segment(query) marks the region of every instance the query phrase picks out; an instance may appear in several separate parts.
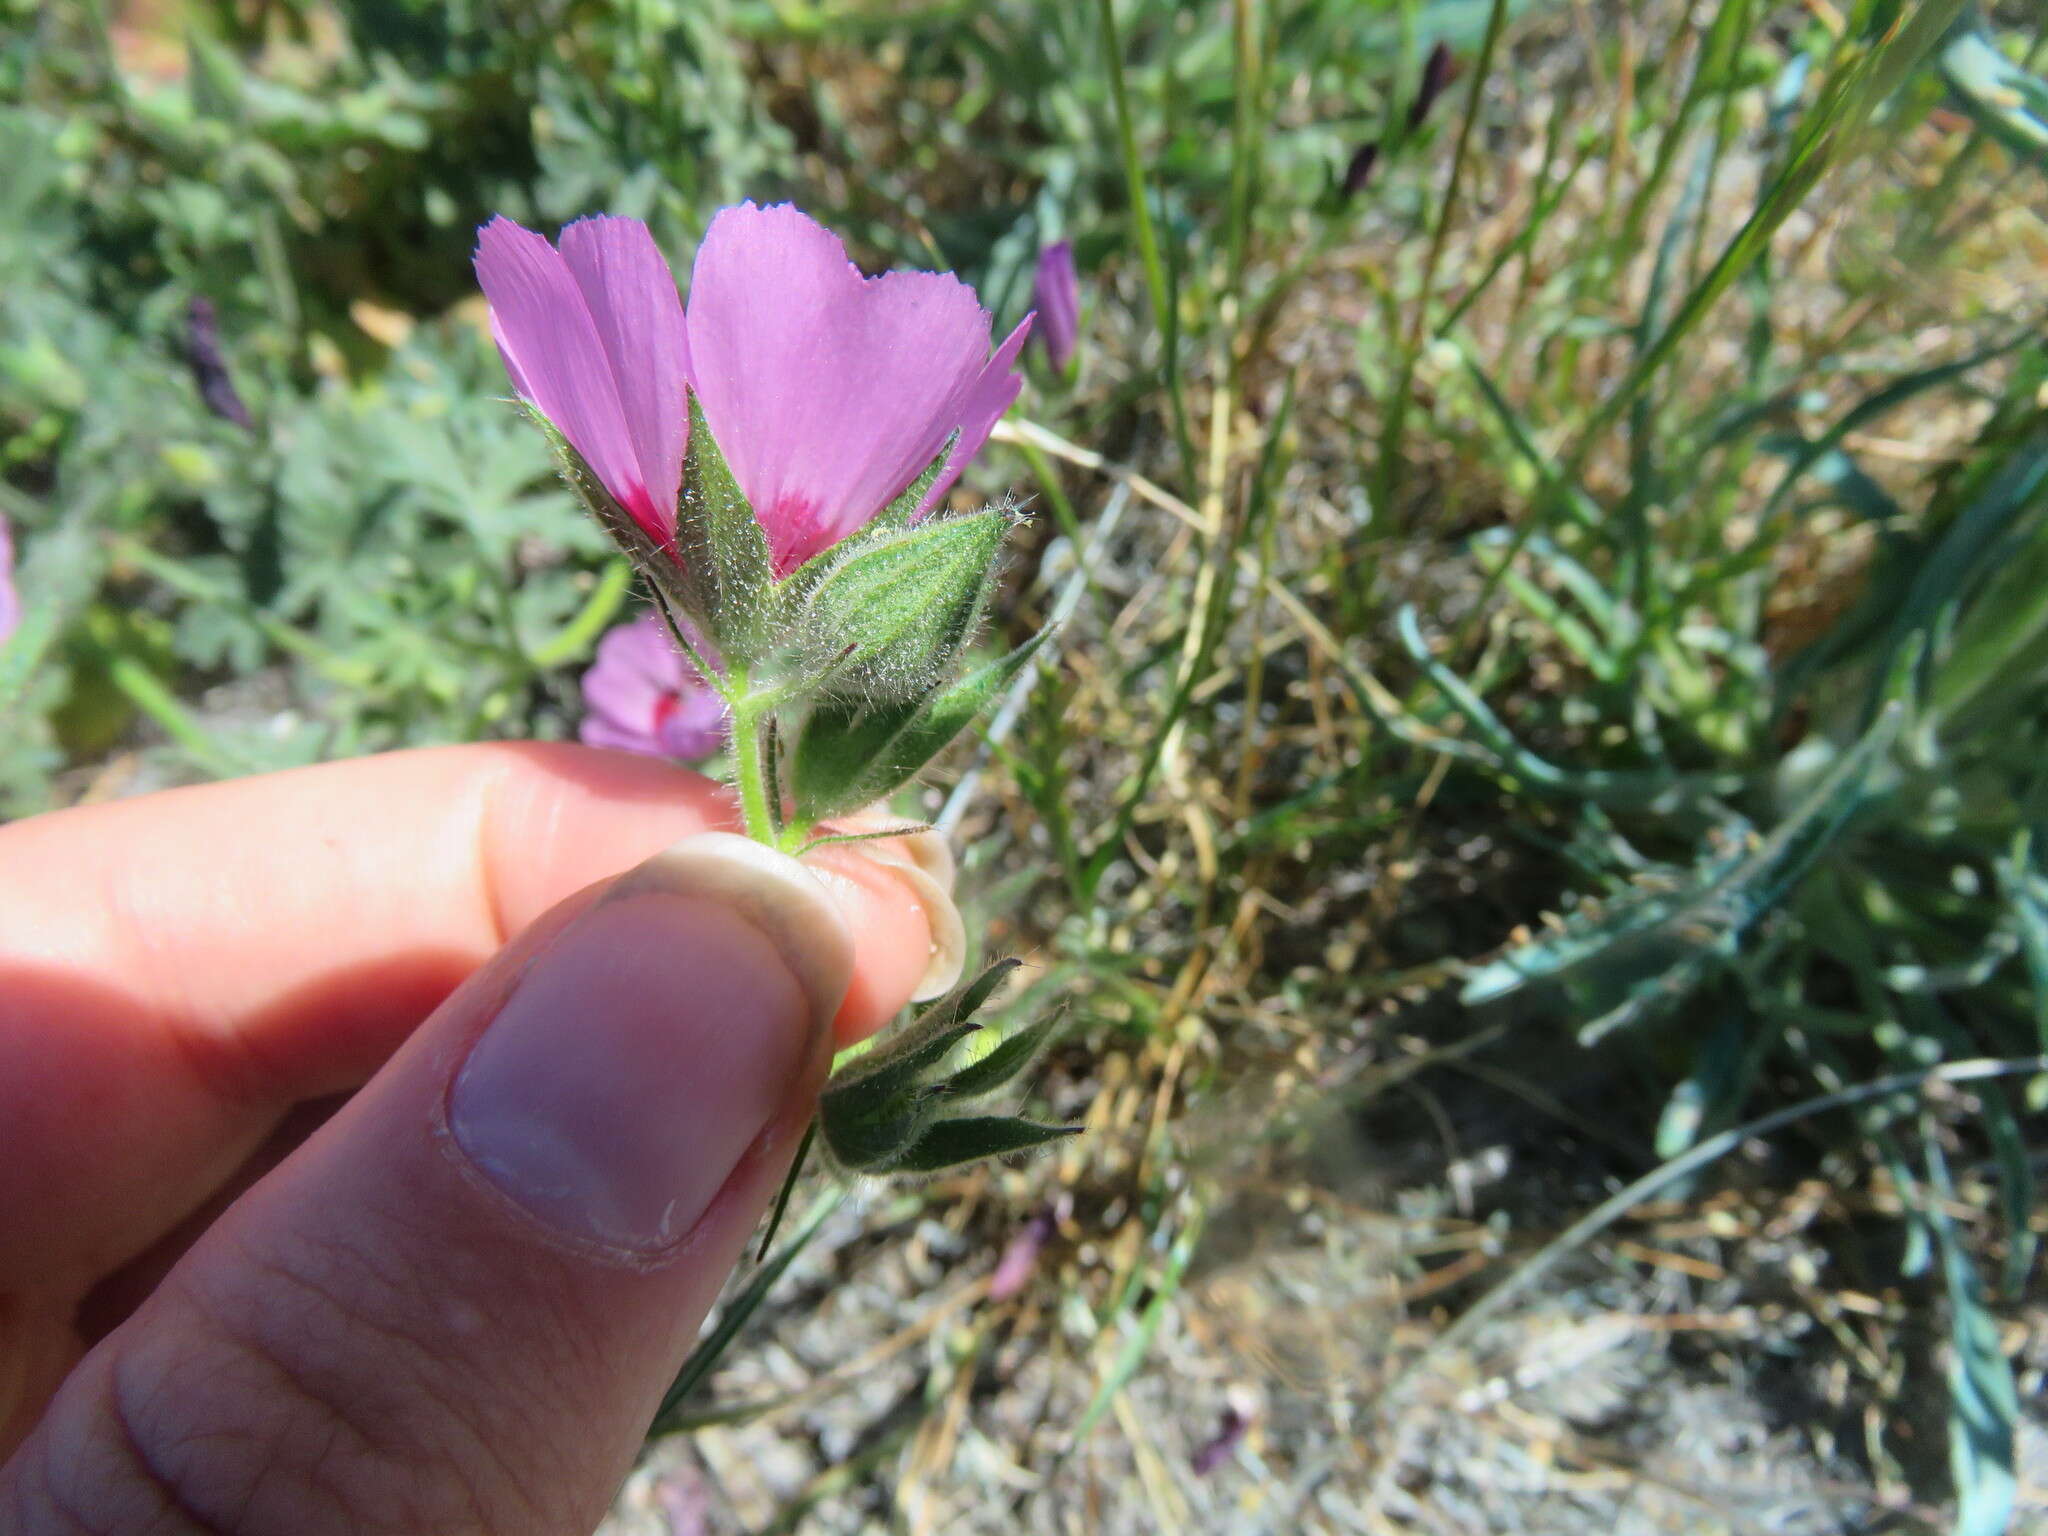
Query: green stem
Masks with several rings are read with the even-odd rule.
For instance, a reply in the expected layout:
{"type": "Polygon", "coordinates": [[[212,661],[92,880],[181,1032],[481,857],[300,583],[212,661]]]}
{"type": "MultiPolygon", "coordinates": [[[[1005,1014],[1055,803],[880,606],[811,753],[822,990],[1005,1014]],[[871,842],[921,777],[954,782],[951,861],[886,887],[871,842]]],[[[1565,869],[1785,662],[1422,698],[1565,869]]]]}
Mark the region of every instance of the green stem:
{"type": "Polygon", "coordinates": [[[782,832],[775,816],[766,770],[763,725],[773,712],[763,707],[767,701],[749,692],[749,681],[744,673],[735,672],[729,680],[728,700],[732,716],[731,738],[736,780],[745,835],[772,848],[781,846],[782,832]]]}
{"type": "Polygon", "coordinates": [[[1412,305],[1409,335],[1402,347],[1382,429],[1373,501],[1377,515],[1390,518],[1402,476],[1400,460],[1410,397],[1417,365],[1428,336],[1428,316],[1438,270],[1457,208],[1476,124],[1482,111],[1498,45],[1509,15],[1506,0],[1493,0],[1455,143],[1450,170],[1423,263],[1418,292],[1412,305]]]}
{"type": "Polygon", "coordinates": [[[1192,485],[1196,462],[1178,364],[1178,323],[1173,294],[1151,212],[1149,193],[1128,96],[1121,45],[1112,0],[1099,0],[1098,15],[1128,197],[1148,293],[1163,347],[1161,375],[1167,389],[1171,420],[1183,474],[1192,485]]]}
{"type": "Polygon", "coordinates": [[[132,656],[113,654],[107,660],[108,677],[119,691],[155,723],[204,770],[219,778],[229,778],[248,771],[246,765],[221,748],[199,720],[191,714],[150,668],[132,656]]]}
{"type": "Polygon", "coordinates": [[[785,1215],[789,1201],[802,1173],[816,1134],[818,1122],[815,1116],[807,1126],[781,1186],[756,1253],[755,1264],[764,1262],[785,1215]]]}
{"type": "Polygon", "coordinates": [[[633,568],[628,561],[616,560],[607,565],[582,608],[556,635],[532,652],[530,659],[536,668],[554,667],[584,654],[619,611],[633,579],[633,568]]]}

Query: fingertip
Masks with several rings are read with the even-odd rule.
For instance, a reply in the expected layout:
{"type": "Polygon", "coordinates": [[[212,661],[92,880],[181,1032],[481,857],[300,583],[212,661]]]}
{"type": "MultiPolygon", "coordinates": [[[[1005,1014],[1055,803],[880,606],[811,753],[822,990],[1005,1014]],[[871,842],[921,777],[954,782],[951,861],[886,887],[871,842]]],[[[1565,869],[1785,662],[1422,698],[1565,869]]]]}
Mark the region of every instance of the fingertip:
{"type": "Polygon", "coordinates": [[[855,968],[857,949],[847,910],[812,870],[776,850],[734,833],[715,831],[693,834],[634,868],[607,888],[605,902],[650,890],[680,893],[714,903],[739,915],[768,937],[811,1004],[814,1029],[821,1029],[834,1015],[855,968]]]}
{"type": "Polygon", "coordinates": [[[909,1002],[941,994],[956,983],[964,957],[964,930],[950,894],[918,864],[876,852],[887,845],[848,844],[819,849],[804,860],[842,911],[856,943],[852,978],[834,1021],[834,1041],[843,1048],[875,1034],[909,1002]]]}
{"type": "Polygon", "coordinates": [[[508,938],[571,891],[627,868],[677,840],[700,831],[730,829],[737,821],[730,791],[701,775],[645,755],[565,743],[505,743],[466,749],[484,780],[480,844],[481,876],[500,917],[501,933],[508,938]]]}
{"type": "Polygon", "coordinates": [[[874,1035],[908,1003],[945,993],[958,980],[965,948],[963,925],[948,888],[931,871],[951,872],[928,851],[898,848],[894,839],[819,848],[799,861],[731,832],[694,833],[645,861],[608,887],[606,900],[646,887],[692,890],[736,909],[771,935],[812,998],[822,999],[836,1048],[874,1035]]]}

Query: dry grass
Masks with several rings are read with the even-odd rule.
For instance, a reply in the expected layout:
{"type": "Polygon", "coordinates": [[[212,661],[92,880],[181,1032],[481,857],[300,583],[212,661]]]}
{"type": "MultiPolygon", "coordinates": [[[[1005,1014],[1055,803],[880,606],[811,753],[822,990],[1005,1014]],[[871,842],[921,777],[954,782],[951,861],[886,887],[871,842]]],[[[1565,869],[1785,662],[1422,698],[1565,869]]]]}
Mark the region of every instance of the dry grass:
{"type": "MultiPolygon", "coordinates": [[[[1321,635],[1246,572],[1204,566],[1222,520],[1235,515],[1288,378],[1297,390],[1280,520],[1255,563],[1316,612],[1359,583],[1382,614],[1409,600],[1446,632],[1460,625],[1481,583],[1459,537],[1516,515],[1533,487],[1499,445],[1453,355],[1426,354],[1415,387],[1427,425],[1403,502],[1364,523],[1357,488],[1375,423],[1375,316],[1417,258],[1415,240],[1391,217],[1365,216],[1235,364],[1197,354],[1186,380],[1207,447],[1198,493],[1185,502],[1140,489],[1115,538],[1088,551],[1093,579],[1037,707],[1066,720],[1060,766],[1077,823],[1114,802],[1156,726],[1127,684],[1134,655],[1174,656],[1207,583],[1224,582],[1234,617],[1204,696],[1219,701],[1209,732],[1178,731],[1091,920],[1071,916],[1053,887],[1005,880],[1053,854],[1039,807],[997,767],[963,830],[970,887],[992,891],[991,946],[1035,958],[1105,1050],[1057,1055],[1039,1093],[1087,1129],[1063,1154],[898,1195],[875,1191],[810,1255],[776,1319],[717,1377],[717,1404],[786,1399],[753,1421],[659,1448],[625,1494],[617,1530],[868,1529],[885,1516],[904,1531],[1820,1532],[1939,1528],[1943,1512],[1915,1498],[1942,1458],[1942,1412],[1924,1290],[1892,1279],[1886,1189],[1805,1145],[1754,1145],[1683,1198],[1644,1208],[1581,1252],[1540,1295],[1447,1356],[1416,1364],[1444,1324],[1627,1173],[1646,1164],[1637,1070],[1613,1054],[1566,1052],[1522,1022],[1463,1017],[1444,984],[1540,921],[1560,893],[1557,865],[1474,805],[1445,802],[1441,762],[1305,808],[1285,834],[1261,839],[1258,819],[1302,786],[1342,779],[1374,738],[1321,635]],[[987,1277],[1035,1211],[1051,1230],[1021,1293],[991,1300],[987,1277]],[[1144,1328],[1157,1327],[1128,1383],[1102,1398],[1144,1328]],[[1202,1238],[1175,1291],[1173,1245],[1199,1224],[1202,1238]]],[[[1834,187],[1825,214],[1791,222],[1777,241],[1778,303],[1815,359],[1845,359],[1785,412],[1819,422],[1874,379],[1963,350],[1955,315],[2012,306],[2043,265],[2039,213],[1983,193],[1996,217],[1960,219],[1961,258],[1935,270],[1901,185],[1930,185],[1958,139],[1940,116],[1834,187]]],[[[1529,343],[1535,312],[1561,304],[1620,327],[1642,301],[1650,252],[1603,278],[1582,259],[1587,230],[1616,220],[1645,170],[1645,149],[1616,138],[1464,323],[1504,391],[1563,422],[1627,366],[1626,338],[1588,343],[1563,370],[1529,343]]],[[[1517,35],[1511,131],[1496,130],[1442,264],[1453,292],[1530,222],[1547,113],[1618,122],[1625,80],[1586,66],[1587,9],[1517,35]]],[[[1859,588],[1869,537],[1824,517],[1780,544],[1767,589],[1776,649],[1820,632],[1859,588]]],[[[1911,413],[1859,445],[1900,490],[1957,455],[1983,417],[1966,406],[1911,413]]],[[[1678,413],[1709,410],[1746,363],[1733,299],[1664,404],[1678,413]]],[[[1113,329],[1145,308],[1136,288],[1108,303],[1087,383],[1106,399],[1137,375],[1143,339],[1113,329]]],[[[1754,200],[1761,161],[1728,155],[1698,248],[1717,250],[1754,200]]],[[[1085,520],[1130,476],[1084,451],[1058,467],[1085,520]]],[[[2035,1395],[2048,1351],[2048,1310],[2037,1302],[2013,1324],[2035,1395]]],[[[1729,482],[1729,543],[1776,473],[1760,459],[1729,482]]],[[[1043,612],[1074,559],[1061,544],[1020,588],[1020,610],[1043,612]]],[[[1170,444],[1138,430],[1123,448],[1132,472],[1171,481],[1170,444]]],[[[2027,1508],[2048,1519],[2040,1421],[2028,1425],[2027,1508]]],[[[1569,691],[1571,665],[1542,652],[1528,658],[1524,689],[1569,691]]],[[[1619,495],[1627,464],[1594,456],[1588,487],[1619,495]]],[[[1490,655],[1524,645],[1511,618],[1489,618],[1490,655]]],[[[1390,642],[1367,635],[1362,665],[1399,671],[1390,642]]]]}

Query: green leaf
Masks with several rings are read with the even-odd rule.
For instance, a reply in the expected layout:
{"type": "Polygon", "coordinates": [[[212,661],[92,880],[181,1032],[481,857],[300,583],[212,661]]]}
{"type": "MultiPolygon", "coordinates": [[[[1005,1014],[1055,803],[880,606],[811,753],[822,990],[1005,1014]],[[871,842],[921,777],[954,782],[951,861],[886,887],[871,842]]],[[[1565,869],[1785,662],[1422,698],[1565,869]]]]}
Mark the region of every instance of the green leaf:
{"type": "Polygon", "coordinates": [[[1754,846],[1731,825],[1719,848],[1710,844],[1690,871],[1663,869],[1656,880],[1600,908],[1584,909],[1552,932],[1470,973],[1460,994],[1467,1008],[1494,1003],[1534,981],[1561,986],[1578,1017],[1591,1019],[1578,1030],[1581,1044],[1591,1044],[1615,1030],[1641,1022],[1682,999],[1717,965],[1729,961],[1762,921],[1780,906],[1847,827],[1868,798],[1881,792],[1885,755],[1897,738],[1904,718],[1895,706],[1805,785],[1785,785],[1786,794],[1801,793],[1791,812],[1754,846]]]}
{"type": "Polygon", "coordinates": [[[941,1120],[926,1128],[909,1150],[891,1162],[892,1171],[919,1173],[935,1172],[992,1157],[1001,1157],[1043,1146],[1078,1133],[1079,1127],[1048,1126],[1010,1117],[985,1116],[941,1120]]]}
{"type": "Polygon", "coordinates": [[[979,620],[992,578],[992,567],[1010,525],[1007,513],[985,512],[935,520],[855,550],[827,572],[801,604],[800,627],[810,656],[803,667],[819,680],[826,695],[866,705],[911,698],[932,688],[956,661],[979,620]]]}
{"type": "Polygon", "coordinates": [[[905,703],[864,707],[835,699],[821,702],[807,719],[794,754],[792,786],[799,817],[814,822],[874,803],[913,778],[971,724],[1033,656],[1048,632],[1041,632],[1013,651],[956,682],[905,703]]]}
{"type": "Polygon", "coordinates": [[[803,1252],[847,1194],[845,1185],[826,1189],[814,1203],[786,1246],[757,1270],[748,1283],[721,1314],[715,1327],[697,1344],[661,1401],[647,1435],[650,1439],[674,1430],[681,1407],[710,1375],[746,1322],[757,1312],[770,1291],[795,1258],[803,1252]]]}
{"type": "Polygon", "coordinates": [[[246,117],[244,75],[234,55],[198,27],[187,28],[184,40],[190,65],[189,88],[193,111],[199,118],[240,125],[246,117]]]}
{"type": "Polygon", "coordinates": [[[939,1091],[948,1101],[977,1098],[995,1091],[1012,1080],[1039,1055],[1063,1020],[1063,1015],[1056,1012],[1038,1022],[1005,1038],[989,1054],[954,1074],[940,1086],[939,1091]]]}
{"type": "MultiPolygon", "coordinates": [[[[1206,1217],[1203,1207],[1194,1206],[1168,1253],[1163,1270],[1151,1283],[1151,1296],[1136,1328],[1127,1331],[1122,1345],[1073,1430],[1074,1443],[1078,1443],[1108,1409],[1115,1396],[1133,1379],[1149,1351],[1167,1312],[1173,1304],[1200,1239],[1206,1217]]],[[[1138,1273],[1133,1271],[1133,1286],[1126,1292],[1124,1300],[1135,1298],[1138,1273]]]]}
{"type": "Polygon", "coordinates": [[[677,515],[677,543],[684,574],[707,632],[729,663],[743,667],[755,659],[764,644],[774,585],[770,551],[765,531],[730,469],[705,420],[698,396],[689,392],[690,429],[677,515]]]}
{"type": "Polygon", "coordinates": [[[1940,56],[1940,72],[1980,126],[2016,151],[2048,167],[2048,85],[2005,57],[1980,26],[1953,31],[1940,56]]]}
{"type": "Polygon", "coordinates": [[[74,516],[29,541],[16,584],[24,602],[18,628],[0,643],[0,719],[7,719],[20,704],[44,660],[55,650],[68,626],[90,600],[104,576],[108,554],[90,513],[74,516]]]}
{"type": "Polygon", "coordinates": [[[2018,1416],[2017,1391],[2011,1367],[2000,1346],[1997,1321],[1983,1304],[1977,1273],[1947,1211],[1956,1196],[1945,1160],[1931,1135],[1925,1144],[1935,1198],[1926,1202],[1926,1213],[1935,1231],[1950,1306],[1952,1335],[1948,1375],[1951,1470],[1957,1496],[1953,1536],[1999,1536],[2008,1530],[2016,1498],[2015,1427],[2018,1416]]]}

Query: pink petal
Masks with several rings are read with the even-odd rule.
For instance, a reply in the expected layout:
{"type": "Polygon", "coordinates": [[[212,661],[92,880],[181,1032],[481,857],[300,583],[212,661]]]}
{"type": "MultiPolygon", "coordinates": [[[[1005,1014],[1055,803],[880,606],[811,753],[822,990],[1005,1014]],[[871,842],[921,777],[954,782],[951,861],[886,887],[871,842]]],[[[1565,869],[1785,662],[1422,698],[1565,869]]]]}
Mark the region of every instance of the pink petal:
{"type": "Polygon", "coordinates": [[[493,331],[516,389],[536,406],[588,462],[602,483],[650,532],[663,539],[672,538],[673,498],[666,518],[660,516],[639,463],[610,358],[578,283],[564,257],[542,237],[499,215],[481,229],[475,260],[476,271],[492,310],[493,331]]]}
{"type": "Polygon", "coordinates": [[[898,272],[863,279],[838,238],[789,204],[763,208],[747,203],[718,213],[696,255],[687,318],[693,373],[707,422],[768,535],[778,571],[785,572],[870,520],[936,457],[961,416],[988,357],[989,319],[970,288],[947,274],[898,272]]]}
{"type": "Polygon", "coordinates": [[[582,721],[578,730],[579,739],[587,746],[632,752],[650,756],[667,756],[662,743],[648,730],[636,729],[606,716],[590,715],[582,721]]]}
{"type": "Polygon", "coordinates": [[[599,215],[574,222],[561,232],[560,251],[580,289],[609,361],[642,478],[663,527],[667,528],[677,501],[688,426],[686,390],[689,356],[683,309],[672,273],[646,225],[636,220],[599,215]]]}
{"type": "Polygon", "coordinates": [[[946,466],[917,510],[920,517],[943,503],[943,497],[984,446],[994,427],[1020,393],[1024,379],[1014,366],[1032,330],[1035,314],[1027,314],[991,357],[968,393],[957,423],[960,435],[946,466]]]}
{"type": "Polygon", "coordinates": [[[697,685],[673,698],[672,703],[659,722],[657,735],[664,755],[682,759],[694,759],[712,755],[724,745],[727,734],[727,716],[723,700],[705,686],[697,685]]]}
{"type": "Polygon", "coordinates": [[[674,641],[664,633],[659,617],[650,612],[633,622],[617,626],[604,635],[598,645],[594,663],[581,680],[585,703],[595,712],[628,727],[644,730],[651,720],[656,701],[683,677],[682,658],[674,653],[674,641]]]}
{"type": "Polygon", "coordinates": [[[1040,254],[1035,275],[1033,302],[1041,321],[1038,335],[1052,369],[1063,372],[1075,351],[1079,328],[1079,283],[1071,242],[1062,240],[1045,247],[1040,254]]]}
{"type": "Polygon", "coordinates": [[[21,614],[21,606],[13,578],[14,552],[10,525],[4,516],[0,516],[0,643],[4,643],[19,625],[21,614]]]}
{"type": "Polygon", "coordinates": [[[717,750],[726,735],[724,701],[706,684],[679,649],[658,614],[648,611],[636,620],[612,629],[598,644],[596,661],[582,679],[582,692],[589,711],[578,730],[585,744],[665,757],[698,758],[717,750]]]}

